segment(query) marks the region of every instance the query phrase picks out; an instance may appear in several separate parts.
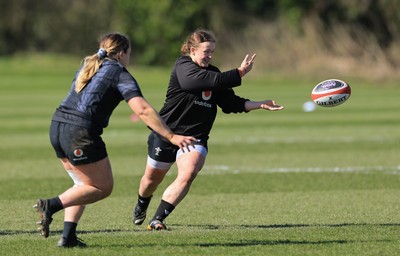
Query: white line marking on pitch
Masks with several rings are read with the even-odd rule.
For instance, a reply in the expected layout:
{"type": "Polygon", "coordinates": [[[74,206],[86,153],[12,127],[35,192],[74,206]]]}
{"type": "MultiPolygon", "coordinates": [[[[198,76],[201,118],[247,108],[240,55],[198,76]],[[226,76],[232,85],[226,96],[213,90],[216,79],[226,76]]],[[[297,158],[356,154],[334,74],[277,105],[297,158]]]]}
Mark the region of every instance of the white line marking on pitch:
{"type": "Polygon", "coordinates": [[[245,167],[233,167],[226,165],[216,165],[212,166],[205,166],[206,171],[201,174],[213,174],[236,173],[291,173],[312,172],[316,173],[325,172],[347,172],[351,173],[360,172],[366,172],[381,171],[390,174],[400,174],[400,166],[363,166],[341,167],[315,167],[293,168],[288,168],[284,167],[276,168],[245,167]]]}

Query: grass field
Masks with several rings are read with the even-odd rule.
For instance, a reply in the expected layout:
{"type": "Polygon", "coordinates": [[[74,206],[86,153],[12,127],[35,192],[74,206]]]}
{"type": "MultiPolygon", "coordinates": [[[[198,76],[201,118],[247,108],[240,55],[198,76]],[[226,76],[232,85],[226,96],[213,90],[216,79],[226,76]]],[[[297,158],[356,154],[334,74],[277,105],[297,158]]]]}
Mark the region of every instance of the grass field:
{"type": "MultiPolygon", "coordinates": [[[[194,183],[188,196],[167,220],[168,232],[146,232],[144,226],[134,227],[131,221],[132,208],[135,202],[138,184],[145,165],[147,130],[143,123],[131,121],[128,106],[123,102],[116,110],[104,135],[115,175],[115,189],[110,197],[88,207],[78,227],[78,234],[90,247],[83,249],[62,249],[55,247],[62,230],[62,212],[55,214],[49,239],[41,238],[36,231],[37,215],[32,207],[38,197],[52,197],[64,191],[71,183],[55,156],[48,139],[48,127],[52,113],[66,94],[79,60],[54,56],[34,56],[34,58],[0,59],[0,255],[250,255],[400,255],[400,156],[399,81],[370,81],[357,78],[332,76],[348,81],[352,87],[353,94],[348,102],[335,108],[317,108],[314,112],[304,113],[301,106],[308,100],[310,91],[317,82],[328,78],[316,75],[302,78],[282,75],[248,76],[244,79],[244,85],[236,90],[239,95],[256,100],[272,98],[287,108],[279,112],[255,111],[247,114],[233,115],[219,114],[211,135],[206,166],[194,183]]],[[[156,69],[131,68],[132,74],[137,78],[145,96],[158,110],[162,105],[169,75],[168,70],[156,69]]],[[[148,214],[153,215],[163,190],[177,173],[174,167],[155,195],[148,214]]]]}

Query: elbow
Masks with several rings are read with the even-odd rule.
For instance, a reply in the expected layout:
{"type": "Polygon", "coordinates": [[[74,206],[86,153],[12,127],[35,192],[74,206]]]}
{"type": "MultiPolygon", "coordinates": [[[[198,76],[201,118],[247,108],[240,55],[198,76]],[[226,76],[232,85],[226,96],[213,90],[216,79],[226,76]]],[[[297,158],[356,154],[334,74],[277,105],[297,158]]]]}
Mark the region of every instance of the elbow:
{"type": "Polygon", "coordinates": [[[135,112],[139,117],[143,117],[148,115],[149,113],[149,108],[144,106],[141,107],[136,109],[135,108],[135,112]]]}
{"type": "Polygon", "coordinates": [[[142,117],[146,115],[145,112],[145,110],[139,110],[141,111],[137,111],[136,114],[137,116],[142,117]]]}

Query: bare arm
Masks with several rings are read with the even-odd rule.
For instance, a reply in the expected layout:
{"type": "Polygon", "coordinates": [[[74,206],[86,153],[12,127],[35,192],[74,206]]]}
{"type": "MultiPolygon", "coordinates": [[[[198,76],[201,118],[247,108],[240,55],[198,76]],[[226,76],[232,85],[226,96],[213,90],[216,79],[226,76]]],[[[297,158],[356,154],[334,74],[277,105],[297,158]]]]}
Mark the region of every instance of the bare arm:
{"type": "Polygon", "coordinates": [[[246,111],[250,111],[258,109],[264,109],[272,111],[280,110],[284,109],[284,107],[279,105],[276,105],[275,101],[271,100],[265,100],[261,101],[246,101],[245,104],[245,109],[246,111]]]}
{"type": "Polygon", "coordinates": [[[169,140],[173,144],[182,148],[186,147],[192,144],[196,139],[190,136],[185,136],[174,134],[170,129],[160,117],[158,113],[143,97],[134,97],[128,101],[128,104],[133,111],[140,117],[142,121],[154,131],[169,140]]]}

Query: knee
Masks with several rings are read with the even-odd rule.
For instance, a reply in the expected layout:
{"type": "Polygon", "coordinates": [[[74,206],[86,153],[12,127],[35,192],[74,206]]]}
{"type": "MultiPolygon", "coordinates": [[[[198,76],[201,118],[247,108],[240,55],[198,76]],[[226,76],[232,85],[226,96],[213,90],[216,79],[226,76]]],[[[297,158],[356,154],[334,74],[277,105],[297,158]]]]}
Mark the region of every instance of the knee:
{"type": "Polygon", "coordinates": [[[190,186],[197,176],[197,172],[191,172],[193,173],[189,173],[184,175],[179,178],[177,179],[179,179],[181,184],[185,185],[189,185],[190,186]]]}
{"type": "Polygon", "coordinates": [[[113,190],[113,186],[109,187],[103,191],[104,197],[104,198],[110,196],[113,190]]]}
{"type": "Polygon", "coordinates": [[[104,184],[100,187],[97,189],[100,191],[100,195],[101,199],[103,199],[111,195],[111,194],[113,190],[114,185],[113,182],[109,182],[109,183],[104,184]]]}
{"type": "Polygon", "coordinates": [[[165,176],[165,172],[161,172],[161,171],[159,172],[145,173],[141,180],[142,183],[152,185],[156,185],[160,184],[163,180],[165,176]]]}

